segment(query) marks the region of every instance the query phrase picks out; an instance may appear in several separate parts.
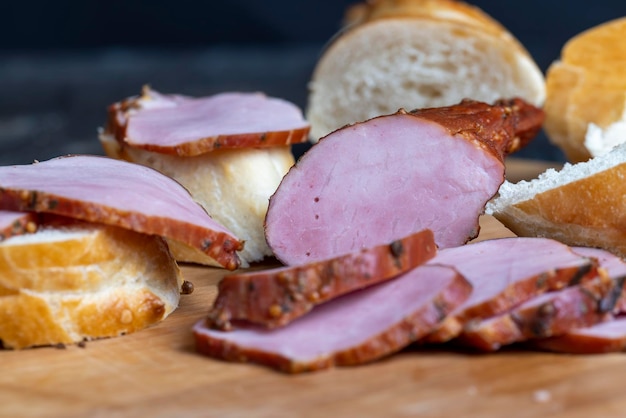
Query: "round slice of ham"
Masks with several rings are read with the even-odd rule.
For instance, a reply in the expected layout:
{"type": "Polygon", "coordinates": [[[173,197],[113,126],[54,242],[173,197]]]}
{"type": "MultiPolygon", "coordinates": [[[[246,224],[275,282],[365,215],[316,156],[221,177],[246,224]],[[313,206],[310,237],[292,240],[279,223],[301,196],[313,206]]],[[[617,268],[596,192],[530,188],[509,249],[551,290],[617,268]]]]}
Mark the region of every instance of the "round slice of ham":
{"type": "Polygon", "coordinates": [[[37,221],[35,213],[25,212],[20,212],[4,210],[0,210],[0,241],[16,235],[20,235],[31,232],[35,232],[37,228],[37,221]]]}
{"type": "Polygon", "coordinates": [[[539,129],[542,119],[540,110],[519,101],[491,106],[483,103],[467,101],[455,106],[412,112],[401,111],[342,128],[323,138],[299,159],[283,179],[270,201],[265,224],[267,242],[277,258],[286,264],[298,264],[325,259],[335,255],[390,242],[423,229],[431,229],[440,248],[459,246],[478,235],[478,220],[487,202],[497,191],[504,178],[503,155],[519,145],[523,132],[524,141],[539,129]]]}
{"type": "Polygon", "coordinates": [[[298,266],[285,267],[228,275],[219,282],[218,295],[209,314],[211,326],[218,329],[230,329],[232,320],[243,320],[272,328],[285,325],[308,312],[315,306],[352,291],[363,288],[391,279],[420,265],[435,256],[437,250],[431,230],[425,230],[388,244],[375,247],[344,255],[331,259],[298,266]]]}
{"type": "Polygon", "coordinates": [[[466,299],[471,291],[471,285],[454,269],[442,266],[420,266],[395,279],[348,294],[316,307],[309,313],[284,327],[270,330],[254,325],[240,325],[232,331],[222,331],[210,329],[205,318],[196,323],[193,329],[198,351],[210,356],[230,361],[246,361],[258,363],[291,373],[310,371],[336,366],[348,366],[370,362],[396,352],[432,330],[450,310],[466,299]]]}
{"type": "Polygon", "coordinates": [[[92,156],[67,156],[33,164],[0,167],[0,209],[52,213],[83,220],[118,226],[144,233],[159,235],[196,249],[205,254],[219,266],[233,270],[240,264],[237,252],[243,245],[229,230],[213,220],[180,184],[150,168],[106,157],[92,156]]]}
{"type": "Polygon", "coordinates": [[[310,126],[297,106],[285,100],[271,97],[261,93],[229,92],[206,97],[196,98],[177,95],[164,95],[145,87],[142,95],[112,105],[109,111],[108,129],[118,140],[130,146],[157,152],[182,156],[195,156],[221,148],[265,147],[294,144],[307,141],[310,126]]]}

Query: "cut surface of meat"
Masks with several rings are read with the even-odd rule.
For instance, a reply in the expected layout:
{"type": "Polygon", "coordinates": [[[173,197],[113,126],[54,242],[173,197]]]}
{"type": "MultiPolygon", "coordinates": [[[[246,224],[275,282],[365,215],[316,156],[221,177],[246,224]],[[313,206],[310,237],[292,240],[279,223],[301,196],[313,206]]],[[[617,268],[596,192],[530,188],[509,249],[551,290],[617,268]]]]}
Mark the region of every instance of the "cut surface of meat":
{"type": "Polygon", "coordinates": [[[587,327],[604,321],[609,318],[623,287],[623,281],[615,281],[602,275],[594,279],[578,285],[569,287],[558,291],[545,293],[503,314],[481,321],[471,322],[467,325],[459,338],[464,344],[486,351],[493,351],[498,349],[502,346],[535,338],[541,338],[562,335],[574,329],[587,327]]]}
{"type": "Polygon", "coordinates": [[[544,238],[512,237],[483,241],[458,247],[443,249],[429,263],[453,266],[472,283],[474,289],[471,296],[444,320],[439,328],[425,339],[431,343],[445,342],[457,336],[469,320],[484,319],[507,311],[517,305],[547,291],[556,290],[597,276],[597,263],[591,259],[576,253],[569,247],[557,241],[544,238]]]}
{"type": "Polygon", "coordinates": [[[370,362],[397,351],[429,332],[456,306],[468,297],[471,290],[470,284],[452,268],[440,266],[420,266],[395,279],[353,292],[316,307],[306,315],[281,328],[268,329],[252,325],[240,325],[232,331],[221,331],[208,328],[205,319],[196,323],[193,330],[198,351],[207,355],[235,362],[254,362],[292,373],[317,370],[334,366],[347,366],[370,362]]]}
{"type": "Polygon", "coordinates": [[[282,267],[266,270],[232,274],[224,277],[218,285],[218,295],[209,314],[211,326],[218,329],[230,329],[232,320],[243,320],[269,327],[283,326],[308,312],[315,306],[349,292],[391,279],[420,265],[435,256],[437,250],[431,230],[424,230],[389,244],[383,245],[344,255],[332,259],[291,267],[282,267]]]}
{"type": "Polygon", "coordinates": [[[19,235],[30,232],[35,232],[37,228],[37,221],[35,213],[14,211],[0,210],[0,242],[12,236],[19,235]]]}
{"type": "MultiPolygon", "coordinates": [[[[464,127],[458,120],[466,116],[466,106],[473,107],[473,102],[439,109],[435,115],[415,115],[402,111],[345,127],[326,136],[305,153],[286,175],[270,200],[265,225],[266,238],[276,257],[287,265],[298,264],[330,258],[335,255],[387,243],[423,229],[432,229],[439,248],[462,245],[479,233],[478,219],[488,201],[497,191],[504,178],[504,167],[501,150],[509,149],[507,143],[518,141],[514,129],[498,129],[490,124],[484,131],[479,130],[480,120],[464,127]],[[482,135],[491,138],[489,143],[482,141],[482,135]]],[[[515,109],[510,108],[510,119],[504,118],[502,123],[513,122],[515,109]]],[[[485,119],[490,113],[486,110],[480,117],[485,119]]],[[[500,110],[490,116],[502,115],[500,110]]]]}
{"type": "Polygon", "coordinates": [[[33,164],[0,167],[0,209],[52,213],[92,222],[98,222],[122,227],[144,233],[159,235],[197,249],[213,259],[217,265],[233,270],[240,264],[237,252],[243,245],[230,231],[212,219],[180,184],[152,169],[138,165],[105,157],[85,156],[61,157],[33,164]]]}
{"type": "Polygon", "coordinates": [[[564,335],[529,341],[529,346],[539,349],[549,351],[573,354],[599,354],[603,353],[624,351],[626,348],[626,318],[622,317],[611,319],[589,327],[572,330],[564,335]]]}
{"type": "Polygon", "coordinates": [[[269,97],[261,93],[229,92],[206,97],[196,98],[177,95],[164,95],[144,87],[143,95],[112,105],[109,111],[109,121],[107,129],[119,140],[133,147],[169,154],[192,156],[202,154],[220,148],[263,147],[292,144],[307,141],[310,127],[297,106],[285,100],[269,97]]]}

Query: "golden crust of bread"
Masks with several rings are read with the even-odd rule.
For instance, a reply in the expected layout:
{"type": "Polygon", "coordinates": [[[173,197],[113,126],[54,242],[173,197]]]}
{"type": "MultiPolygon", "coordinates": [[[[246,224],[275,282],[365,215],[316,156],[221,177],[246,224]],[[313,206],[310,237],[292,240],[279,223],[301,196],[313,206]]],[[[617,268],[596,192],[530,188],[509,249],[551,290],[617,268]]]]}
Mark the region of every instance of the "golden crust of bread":
{"type": "Polygon", "coordinates": [[[560,60],[554,62],[548,69],[546,76],[546,100],[545,105],[546,117],[545,130],[550,140],[563,150],[569,161],[576,162],[586,161],[592,156],[584,145],[585,137],[589,123],[593,123],[604,129],[623,117],[626,101],[626,18],[622,18],[602,24],[581,33],[569,40],[563,47],[560,60]]]}
{"type": "Polygon", "coordinates": [[[467,3],[455,0],[371,0],[367,2],[355,4],[347,9],[344,20],[346,26],[359,24],[384,18],[425,18],[451,22],[455,22],[480,28],[482,30],[508,38],[512,38],[509,32],[497,21],[480,9],[467,3]]]}
{"type": "Polygon", "coordinates": [[[626,184],[623,180],[626,175],[626,162],[608,169],[536,194],[533,198],[516,203],[501,209],[492,214],[518,236],[539,236],[553,238],[569,245],[604,248],[622,257],[626,256],[626,184]]]}
{"type": "Polygon", "coordinates": [[[182,275],[167,246],[162,238],[138,233],[120,228],[94,224],[78,223],[74,226],[56,229],[48,227],[31,234],[8,239],[0,243],[0,338],[5,348],[22,348],[34,346],[76,343],[80,341],[121,335],[137,331],[163,320],[177,307],[182,283],[182,275]]]}

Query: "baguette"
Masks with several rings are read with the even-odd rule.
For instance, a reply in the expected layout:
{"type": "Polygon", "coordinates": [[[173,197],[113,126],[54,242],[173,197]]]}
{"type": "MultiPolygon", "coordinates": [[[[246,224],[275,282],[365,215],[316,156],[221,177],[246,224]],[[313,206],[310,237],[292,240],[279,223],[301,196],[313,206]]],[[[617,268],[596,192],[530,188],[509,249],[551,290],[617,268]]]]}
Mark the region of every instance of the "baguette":
{"type": "Polygon", "coordinates": [[[514,183],[506,181],[500,187],[498,196],[486,205],[486,213],[494,216],[513,232],[521,236],[535,236],[552,238],[573,246],[593,247],[605,249],[624,258],[626,253],[626,184],[623,179],[626,175],[626,143],[615,148],[608,154],[575,164],[566,163],[561,170],[549,169],[533,180],[514,183]]]}
{"type": "Polygon", "coordinates": [[[42,224],[36,232],[13,236],[0,242],[0,340],[5,348],[19,349],[38,346],[79,343],[86,340],[117,336],[141,330],[164,319],[178,306],[182,281],[182,276],[162,237],[143,234],[117,227],[69,220],[59,223],[58,219],[54,222],[42,224]]]}
{"type": "Polygon", "coordinates": [[[626,18],[621,18],[599,25],[581,33],[569,40],[563,47],[560,59],[551,64],[546,73],[545,132],[552,143],[561,148],[570,162],[580,162],[607,152],[617,144],[626,140],[626,42],[626,18]]]}
{"type": "Polygon", "coordinates": [[[467,98],[490,103],[501,98],[520,97],[535,105],[542,105],[545,94],[544,76],[530,55],[517,39],[499,23],[479,9],[462,2],[449,0],[375,0],[353,6],[346,13],[346,25],[323,53],[314,70],[310,84],[306,115],[311,125],[311,139],[315,141],[340,127],[380,115],[392,113],[401,108],[409,109],[448,106],[467,98]]]}

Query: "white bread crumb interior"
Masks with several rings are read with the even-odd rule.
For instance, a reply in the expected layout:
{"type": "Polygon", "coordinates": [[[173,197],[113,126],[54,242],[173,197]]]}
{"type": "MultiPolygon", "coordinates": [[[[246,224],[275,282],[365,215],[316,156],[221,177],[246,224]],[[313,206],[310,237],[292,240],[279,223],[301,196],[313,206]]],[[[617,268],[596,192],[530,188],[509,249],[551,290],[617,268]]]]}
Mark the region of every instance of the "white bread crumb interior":
{"type": "Polygon", "coordinates": [[[523,180],[517,183],[513,183],[506,181],[502,184],[498,192],[498,196],[488,203],[486,207],[485,213],[489,215],[496,213],[501,212],[506,208],[515,204],[532,199],[535,195],[590,176],[597,173],[604,171],[626,162],[626,144],[621,144],[614,148],[608,153],[600,157],[593,158],[587,161],[574,164],[567,163],[559,170],[550,168],[541,174],[535,179],[529,181],[523,180]]]}

